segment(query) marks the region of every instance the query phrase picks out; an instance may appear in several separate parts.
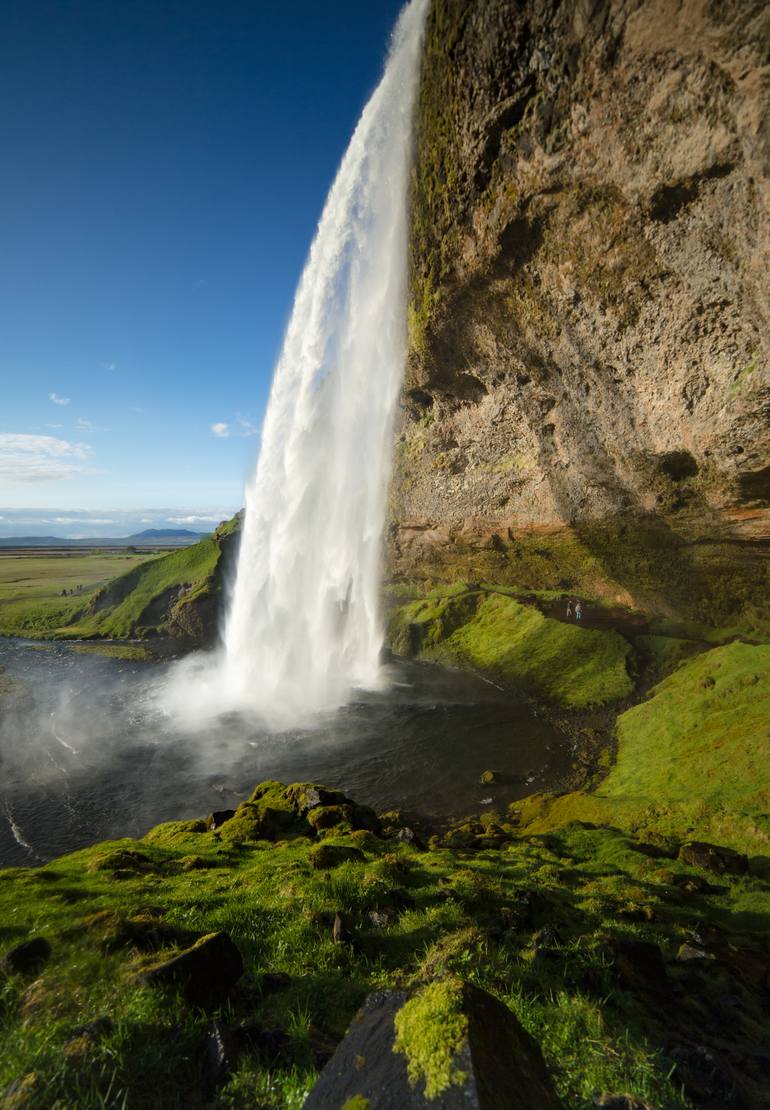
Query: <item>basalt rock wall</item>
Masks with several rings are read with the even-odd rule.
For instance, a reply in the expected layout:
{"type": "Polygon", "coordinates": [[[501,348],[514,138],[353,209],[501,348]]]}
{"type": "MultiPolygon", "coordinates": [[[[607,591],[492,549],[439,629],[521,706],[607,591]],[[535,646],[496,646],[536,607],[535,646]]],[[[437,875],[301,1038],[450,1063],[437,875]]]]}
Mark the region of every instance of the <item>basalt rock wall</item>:
{"type": "Polygon", "coordinates": [[[727,622],[763,623],[770,533],[770,5],[763,0],[434,0],[429,13],[417,112],[411,224],[410,351],[395,451],[389,536],[389,562],[395,578],[446,580],[476,575],[533,587],[553,587],[611,596],[665,614],[727,622]]]}

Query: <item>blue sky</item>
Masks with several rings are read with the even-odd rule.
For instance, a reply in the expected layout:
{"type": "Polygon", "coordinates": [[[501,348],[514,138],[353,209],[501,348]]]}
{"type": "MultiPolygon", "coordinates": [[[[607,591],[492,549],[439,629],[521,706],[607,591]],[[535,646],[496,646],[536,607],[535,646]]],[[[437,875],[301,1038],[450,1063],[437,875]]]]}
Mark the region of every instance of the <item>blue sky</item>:
{"type": "Polygon", "coordinates": [[[3,8],[0,20],[0,146],[4,154],[0,188],[0,514],[8,519],[56,519],[44,510],[88,510],[97,519],[110,519],[102,510],[161,509],[168,515],[225,515],[240,506],[244,481],[254,464],[270,379],[299,275],[327,191],[361,109],[379,76],[389,35],[401,5],[395,0],[271,3],[201,0],[26,0],[3,8]]]}

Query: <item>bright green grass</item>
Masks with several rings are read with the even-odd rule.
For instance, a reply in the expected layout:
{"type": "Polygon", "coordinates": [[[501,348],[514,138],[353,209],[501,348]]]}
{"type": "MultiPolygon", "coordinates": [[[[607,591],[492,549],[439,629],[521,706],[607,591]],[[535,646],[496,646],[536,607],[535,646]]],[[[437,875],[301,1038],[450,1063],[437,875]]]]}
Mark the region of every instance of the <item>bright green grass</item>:
{"type": "MultiPolygon", "coordinates": [[[[694,914],[715,917],[728,928],[744,929],[770,920],[770,897],[765,886],[749,878],[724,885],[714,894],[693,896],[686,905],[655,875],[660,866],[625,835],[613,830],[573,827],[547,837],[516,841],[494,852],[421,851],[395,842],[332,838],[363,847],[366,858],[324,874],[309,867],[310,841],[233,844],[181,824],[141,841],[115,841],[69,855],[39,869],[0,871],[0,947],[4,950],[31,933],[48,937],[54,950],[51,961],[34,984],[15,976],[0,987],[0,1090],[17,1076],[37,1073],[31,1110],[109,1107],[173,1109],[200,1105],[203,1043],[211,1018],[130,981],[133,973],[153,958],[126,947],[104,949],[97,932],[82,923],[105,908],[124,918],[150,905],[165,925],[179,929],[179,944],[216,929],[226,929],[242,951],[246,967],[243,989],[222,1012],[225,1021],[252,1019],[290,1034],[288,1056],[277,1066],[247,1052],[214,1105],[234,1108],[298,1108],[315,1075],[313,1045],[336,1043],[369,990],[431,982],[448,971],[490,990],[509,1006],[541,1045],[558,1090],[571,1110],[588,1110],[602,1091],[628,1092],[665,1110],[686,1108],[661,1047],[675,1018],[680,1036],[702,1037],[699,1012],[671,1001],[661,1022],[657,1007],[647,1009],[613,982],[601,946],[608,935],[641,936],[655,941],[672,957],[694,914]],[[541,906],[533,921],[492,941],[486,928],[521,889],[533,891],[541,906]],[[104,1015],[112,1017],[115,1030],[79,1057],[62,1051],[76,1026],[104,1015]],[[383,929],[373,928],[367,916],[395,885],[409,891],[416,904],[383,929]],[[561,958],[540,964],[529,959],[527,944],[532,931],[549,921],[562,933],[561,958]],[[263,971],[285,971],[292,979],[286,990],[260,998],[252,979],[263,971]],[[331,919],[336,911],[345,912],[359,941],[356,949],[332,943],[331,919]],[[126,849],[143,853],[142,870],[116,877],[113,869],[126,849]],[[623,923],[621,911],[640,904],[655,910],[652,924],[623,923]],[[582,986],[589,972],[597,986],[589,992],[582,986]]],[[[675,872],[688,872],[680,863],[669,862],[675,872]]]]}
{"type": "Polygon", "coordinates": [[[43,636],[72,621],[88,603],[98,589],[117,576],[142,564],[154,561],[158,556],[139,555],[81,554],[57,557],[45,556],[0,556],[0,635],[43,636]],[[83,586],[75,596],[62,597],[63,590],[71,591],[83,586]]]}
{"type": "Polygon", "coordinates": [[[92,590],[137,565],[158,557],[153,555],[119,554],[107,554],[103,553],[54,556],[33,556],[27,555],[0,556],[0,601],[40,598],[47,598],[60,594],[63,589],[71,590],[82,586],[84,590],[92,590]]]}
{"type": "Polygon", "coordinates": [[[58,633],[68,637],[84,637],[97,636],[113,638],[129,638],[144,628],[157,626],[161,615],[150,610],[154,602],[162,603],[164,596],[182,587],[191,587],[186,597],[189,601],[208,588],[209,580],[215,569],[220,555],[220,548],[214,539],[209,538],[169,554],[132,570],[111,582],[103,598],[97,599],[94,611],[82,615],[72,623],[61,627],[58,633]]]}
{"type": "Polygon", "coordinates": [[[399,608],[391,619],[391,640],[396,651],[412,654],[419,639],[419,654],[426,658],[483,671],[539,697],[573,709],[601,705],[627,697],[635,685],[629,672],[633,665],[633,649],[618,632],[590,630],[545,617],[539,610],[497,593],[486,595],[459,588],[453,593],[444,592],[399,608]]]}
{"type": "Polygon", "coordinates": [[[577,819],[683,835],[696,828],[723,843],[755,853],[766,853],[770,840],[770,764],[767,753],[770,740],[770,646],[734,643],[707,651],[683,663],[654,688],[649,699],[623,713],[617,721],[617,763],[593,794],[578,793],[557,798],[541,796],[524,803],[522,812],[533,828],[544,829],[577,819]]]}

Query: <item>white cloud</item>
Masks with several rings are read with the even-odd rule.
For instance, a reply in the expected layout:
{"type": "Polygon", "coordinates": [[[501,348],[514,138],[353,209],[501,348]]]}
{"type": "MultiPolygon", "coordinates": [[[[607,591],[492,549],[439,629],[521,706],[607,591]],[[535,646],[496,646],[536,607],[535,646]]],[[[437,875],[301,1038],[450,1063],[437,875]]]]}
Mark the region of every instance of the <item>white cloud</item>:
{"type": "Polygon", "coordinates": [[[58,524],[85,524],[110,525],[118,523],[115,519],[107,518],[72,516],[59,516],[53,518],[53,523],[58,524]]]}
{"type": "Polygon", "coordinates": [[[91,449],[87,444],[71,442],[44,435],[0,433],[0,481],[13,482],[36,482],[72,478],[85,472],[81,462],[90,457],[91,449]]]}
{"type": "Polygon", "coordinates": [[[81,417],[78,417],[76,424],[77,430],[84,430],[89,431],[93,430],[93,426],[92,422],[88,420],[81,417]]]}
{"type": "Polygon", "coordinates": [[[109,371],[113,371],[117,368],[117,364],[113,361],[106,361],[100,363],[100,367],[105,370],[109,371]]]}
{"type": "Polygon", "coordinates": [[[48,396],[51,401],[55,404],[61,406],[65,406],[70,405],[71,399],[60,396],[55,392],[50,392],[48,396]]]}
{"type": "Polygon", "coordinates": [[[259,428],[250,421],[242,418],[238,416],[237,421],[241,429],[241,430],[238,434],[243,437],[249,437],[259,434],[259,428]]]}
{"type": "Polygon", "coordinates": [[[226,422],[218,422],[211,425],[211,430],[216,437],[223,438],[238,437],[245,438],[259,434],[259,428],[249,420],[238,416],[236,419],[237,428],[226,422]]]}
{"type": "Polygon", "coordinates": [[[189,525],[201,523],[208,523],[217,522],[229,518],[233,513],[225,510],[218,513],[209,513],[204,515],[198,514],[192,514],[184,516],[170,516],[167,518],[170,523],[181,525],[189,525]]]}

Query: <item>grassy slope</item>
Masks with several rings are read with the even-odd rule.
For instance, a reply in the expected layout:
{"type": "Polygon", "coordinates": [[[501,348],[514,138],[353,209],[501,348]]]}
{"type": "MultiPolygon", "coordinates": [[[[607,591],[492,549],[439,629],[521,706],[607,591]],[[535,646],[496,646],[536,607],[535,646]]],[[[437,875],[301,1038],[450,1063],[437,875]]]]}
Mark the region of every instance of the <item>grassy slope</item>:
{"type": "Polygon", "coordinates": [[[7,577],[7,590],[17,590],[13,599],[0,603],[0,635],[75,638],[101,637],[116,638],[135,637],[147,629],[161,627],[169,603],[163,599],[174,598],[182,588],[186,588],[182,604],[188,604],[213,588],[212,579],[222,551],[217,538],[209,538],[162,556],[73,557],[72,564],[78,564],[77,573],[71,568],[68,579],[57,577],[57,560],[42,560],[47,566],[29,569],[34,586],[25,593],[7,577]],[[89,583],[87,589],[73,597],[60,597],[61,589],[75,579],[89,583]],[[89,560],[95,560],[88,579],[89,560]]]}
{"type": "Polygon", "coordinates": [[[142,564],[154,561],[155,556],[90,554],[60,557],[38,556],[0,556],[0,635],[39,636],[69,622],[108,581],[142,564]],[[69,591],[82,586],[82,590],[73,596],[61,597],[63,588],[69,591]]]}
{"type": "Polygon", "coordinates": [[[545,617],[537,609],[500,594],[486,595],[461,588],[411,603],[397,609],[391,620],[390,635],[394,650],[411,655],[418,641],[420,656],[451,664],[469,666],[524,689],[533,695],[569,708],[581,708],[609,703],[628,696],[634,687],[628,668],[633,665],[633,649],[618,632],[585,629],[545,617]]]}
{"type": "Polygon", "coordinates": [[[532,830],[552,828],[572,820],[596,821],[632,829],[683,835],[696,828],[699,835],[716,837],[718,842],[758,853],[766,853],[770,840],[770,767],[767,760],[768,726],[770,719],[770,646],[734,643],[705,652],[688,660],[654,688],[649,699],[623,713],[617,721],[618,754],[616,764],[593,794],[578,793],[556,798],[538,795],[522,804],[522,817],[532,830]]]}
{"type": "MultiPolygon", "coordinates": [[[[670,958],[686,938],[693,914],[713,916],[729,929],[746,930],[769,918],[770,896],[754,879],[736,880],[707,895],[692,895],[684,905],[671,877],[691,873],[675,860],[666,872],[622,833],[574,827],[552,837],[510,841],[497,850],[461,852],[439,847],[429,852],[362,833],[331,832],[331,841],[363,848],[365,861],[346,863],[330,873],[311,869],[309,839],[239,844],[178,822],[143,840],[101,844],[36,869],[0,871],[0,945],[4,950],[31,933],[50,939],[52,960],[34,982],[14,976],[0,986],[0,1086],[34,1071],[29,1108],[124,1106],[193,1110],[201,1105],[203,1049],[211,1018],[155,991],[131,984],[131,975],[154,958],[120,936],[128,917],[161,924],[164,953],[214,929],[227,929],[244,955],[247,976],[221,1016],[228,1023],[247,1018],[289,1034],[289,1045],[278,1064],[247,1052],[214,1104],[220,1108],[297,1107],[316,1075],[315,1050],[337,1042],[367,991],[391,984],[421,984],[451,970],[491,991],[508,1004],[541,1044],[556,1083],[571,1110],[587,1110],[601,1091],[628,1091],[664,1110],[686,1107],[662,1047],[675,1019],[680,1036],[701,1038],[710,998],[697,999],[688,988],[684,1008],[671,995],[663,1012],[618,985],[604,949],[608,936],[643,937],[658,942],[670,958]],[[388,904],[388,889],[406,889],[416,902],[383,929],[373,928],[367,912],[388,904]],[[516,925],[515,914],[502,934],[488,932],[518,892],[530,891],[538,908],[533,919],[516,925]],[[533,931],[547,922],[559,927],[559,958],[539,961],[528,946],[533,931]],[[115,1029],[96,1043],[67,1045],[79,1025],[110,1014],[115,1029]],[[346,912],[359,941],[355,949],[333,943],[331,921],[336,911],[346,912]],[[260,995],[254,980],[263,971],[286,971],[291,981],[277,994],[260,995]],[[651,924],[629,921],[642,906],[655,912],[651,924]],[[88,924],[93,914],[107,909],[115,916],[88,924]],[[140,862],[126,864],[126,850],[142,853],[140,862]]],[[[749,1006],[735,1020],[750,1021],[749,1006]]]]}
{"type": "Polygon", "coordinates": [[[135,635],[144,625],[156,625],[158,620],[146,618],[148,608],[168,591],[185,586],[191,587],[188,597],[193,598],[206,589],[219,559],[220,548],[214,539],[208,538],[201,542],[171,553],[158,560],[145,564],[110,583],[105,601],[113,602],[81,616],[73,623],[58,630],[62,635],[82,637],[95,636],[120,638],[135,635]]]}

